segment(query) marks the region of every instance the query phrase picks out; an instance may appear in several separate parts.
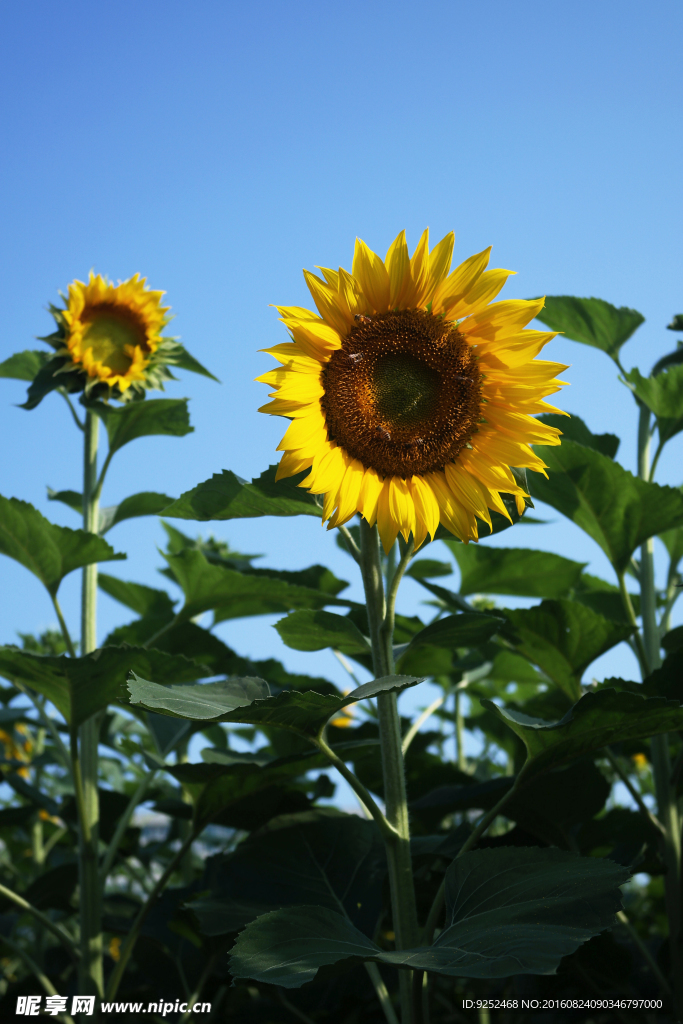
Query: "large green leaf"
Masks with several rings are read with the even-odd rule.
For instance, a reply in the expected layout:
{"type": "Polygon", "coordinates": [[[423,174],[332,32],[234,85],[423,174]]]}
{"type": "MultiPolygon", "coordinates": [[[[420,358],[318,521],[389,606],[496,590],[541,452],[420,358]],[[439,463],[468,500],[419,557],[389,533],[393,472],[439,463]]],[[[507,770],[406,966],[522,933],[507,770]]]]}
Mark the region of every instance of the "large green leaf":
{"type": "Polygon", "coordinates": [[[126,558],[125,554],[117,554],[106,541],[94,534],[55,525],[46,519],[30,504],[13,498],[9,499],[0,496],[0,552],[19,562],[36,575],[45,586],[52,597],[56,595],[62,579],[74,570],[90,564],[126,558]]]}
{"type": "Polygon", "coordinates": [[[140,584],[122,580],[103,573],[98,573],[98,586],[111,597],[128,607],[141,616],[163,616],[170,620],[173,616],[174,602],[166,592],[140,584]]]}
{"type": "Polygon", "coordinates": [[[156,492],[140,492],[123,499],[118,505],[100,508],[99,534],[103,535],[114,526],[123,521],[132,518],[159,514],[173,499],[164,494],[156,492]]]}
{"type": "Polygon", "coordinates": [[[49,359],[49,354],[43,351],[33,350],[25,350],[14,354],[0,364],[0,377],[17,379],[25,381],[33,381],[39,371],[49,359]]]}
{"type": "Polygon", "coordinates": [[[200,550],[187,548],[177,554],[164,556],[175,578],[185,594],[185,603],[180,615],[182,619],[190,619],[204,612],[215,608],[217,621],[233,618],[287,611],[297,608],[320,608],[328,604],[348,604],[331,594],[290,583],[285,580],[259,572],[244,573],[218,564],[211,564],[200,550]]]}
{"type": "Polygon", "coordinates": [[[194,430],[190,423],[186,399],[156,399],[129,403],[118,408],[101,403],[92,404],[91,408],[104,422],[108,436],[110,454],[118,450],[126,444],[142,436],[158,435],[183,436],[194,430]]]}
{"type": "MultiPolygon", "coordinates": [[[[621,593],[617,586],[590,574],[583,573],[570,595],[572,599],[584,604],[606,618],[625,623],[630,623],[630,616],[625,608],[621,593]]],[[[640,609],[640,596],[634,592],[629,594],[631,602],[637,616],[640,609]]]]}
{"type": "Polygon", "coordinates": [[[483,594],[503,594],[535,597],[558,598],[566,596],[571,588],[577,584],[585,564],[574,561],[553,553],[522,548],[507,548],[457,544],[446,541],[460,569],[461,577],[459,592],[463,595],[478,593],[483,594]]]}
{"type": "Polygon", "coordinates": [[[403,658],[422,647],[436,647],[452,651],[460,647],[475,646],[486,642],[505,625],[504,620],[496,616],[475,612],[465,612],[460,614],[447,616],[429,624],[414,635],[410,642],[397,646],[395,653],[396,658],[403,658]]]}
{"type": "Polygon", "coordinates": [[[286,645],[291,648],[304,651],[315,651],[331,647],[350,655],[372,654],[370,644],[353,622],[347,617],[324,611],[302,610],[294,612],[276,623],[275,628],[286,645]]]}
{"type": "Polygon", "coordinates": [[[636,478],[617,463],[596,451],[571,441],[564,441],[560,447],[543,448],[543,457],[548,467],[549,479],[534,473],[530,481],[532,495],[555,508],[577,524],[595,540],[605,552],[618,574],[625,571],[636,548],[649,537],[683,525],[683,494],[675,488],[665,487],[636,478]]]}
{"type": "Polygon", "coordinates": [[[290,516],[303,514],[321,517],[323,508],[310,493],[296,486],[306,474],[275,482],[276,466],[271,467],[249,483],[230,471],[225,470],[185,493],[163,512],[167,517],[202,521],[267,516],[290,516]]]}
{"type": "Polygon", "coordinates": [[[164,362],[177,367],[209,378],[217,382],[221,382],[209,371],[193,356],[188,351],[177,339],[165,339],[162,346],[163,352],[164,362]]]}
{"type": "Polygon", "coordinates": [[[561,765],[598,750],[607,745],[683,729],[683,709],[678,701],[669,701],[662,697],[647,698],[631,692],[618,692],[610,687],[583,696],[560,721],[546,722],[511,709],[505,709],[484,698],[481,703],[518,735],[525,745],[528,759],[522,772],[527,776],[561,765]]]}
{"type": "Polygon", "coordinates": [[[221,858],[215,858],[207,875],[207,891],[187,905],[199,919],[201,931],[208,935],[221,935],[236,931],[261,914],[280,907],[313,904],[343,913],[361,930],[372,933],[381,907],[382,885],[386,855],[378,826],[355,815],[324,816],[308,822],[303,814],[303,821],[253,837],[240,844],[235,851],[221,858]]]}
{"type": "Polygon", "coordinates": [[[578,700],[581,695],[581,682],[584,671],[596,658],[627,638],[634,632],[632,626],[605,618],[579,602],[565,600],[544,601],[538,606],[528,609],[505,609],[505,615],[516,633],[517,649],[538,666],[558,685],[571,700],[578,700]]]}
{"type": "Polygon", "coordinates": [[[572,296],[546,296],[543,310],[537,315],[537,319],[555,331],[561,332],[568,338],[600,349],[616,360],[621,347],[646,319],[638,311],[625,307],[616,307],[604,300],[593,298],[580,298],[572,296]]]}
{"type": "Polygon", "coordinates": [[[140,678],[134,671],[128,685],[131,704],[138,704],[149,710],[177,717],[194,717],[196,712],[202,720],[237,722],[262,726],[271,725],[288,729],[310,737],[316,736],[328,720],[350,704],[385,693],[397,692],[423,681],[418,677],[398,675],[383,677],[362,685],[343,697],[313,692],[284,691],[277,695],[253,699],[253,687],[264,683],[259,680],[230,680],[223,684],[199,684],[194,687],[168,687],[140,678]]]}
{"type": "Polygon", "coordinates": [[[446,872],[446,923],[433,946],[397,951],[383,951],[358,930],[345,916],[317,905],[283,909],[260,916],[241,932],[231,952],[230,971],[235,978],[247,978],[295,989],[314,978],[320,966],[345,960],[355,962],[372,960],[398,967],[430,971],[458,977],[494,978],[520,974],[553,974],[561,960],[589,938],[610,926],[622,904],[618,887],[629,879],[629,871],[611,861],[577,856],[559,849],[506,848],[472,851],[455,860],[446,872]]]}
{"type": "Polygon", "coordinates": [[[559,414],[552,413],[539,416],[539,420],[562,431],[562,444],[567,440],[571,440],[598,451],[610,458],[615,458],[620,444],[620,439],[615,435],[609,433],[599,434],[593,434],[583,420],[575,414],[571,414],[567,417],[559,414]]]}
{"type": "Polygon", "coordinates": [[[46,697],[61,713],[70,724],[77,726],[113,701],[126,698],[126,678],[131,671],[155,675],[169,683],[190,681],[206,674],[205,670],[181,655],[170,656],[159,651],[125,647],[105,647],[83,657],[52,656],[38,655],[11,647],[0,648],[0,675],[12,681],[17,680],[46,697]]]}
{"type": "Polygon", "coordinates": [[[644,378],[636,368],[624,375],[637,398],[655,414],[660,442],[665,442],[683,430],[683,365],[674,365],[655,376],[644,378]]]}

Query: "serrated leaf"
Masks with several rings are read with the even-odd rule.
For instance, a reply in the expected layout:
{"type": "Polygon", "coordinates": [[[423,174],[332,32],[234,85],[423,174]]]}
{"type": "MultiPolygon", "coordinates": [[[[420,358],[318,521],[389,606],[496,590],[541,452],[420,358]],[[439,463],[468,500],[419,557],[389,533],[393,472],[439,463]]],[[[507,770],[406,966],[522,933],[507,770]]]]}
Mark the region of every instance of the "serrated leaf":
{"type": "Polygon", "coordinates": [[[349,618],[325,611],[303,610],[297,611],[278,621],[274,626],[284,643],[291,648],[303,651],[316,651],[331,647],[349,655],[364,654],[368,655],[372,653],[370,644],[353,622],[349,618]]]}
{"type": "Polygon", "coordinates": [[[309,906],[282,909],[261,916],[242,930],[231,952],[230,969],[233,977],[251,979],[295,989],[314,978],[319,967],[345,960],[355,962],[372,960],[398,967],[428,971],[462,977],[491,978],[520,974],[548,974],[584,941],[611,925],[621,903],[618,887],[630,878],[627,870],[611,861],[580,857],[558,849],[504,848],[472,851],[455,860],[446,873],[446,924],[432,946],[396,951],[383,951],[342,915],[326,908],[309,906]]]}
{"type": "Polygon", "coordinates": [[[164,617],[168,619],[172,618],[175,603],[166,592],[140,584],[122,580],[103,573],[98,573],[98,586],[111,597],[142,616],[164,617]]]}
{"type": "Polygon", "coordinates": [[[382,885],[386,856],[378,826],[352,814],[299,823],[278,830],[275,848],[272,833],[254,836],[241,843],[235,852],[214,860],[207,875],[210,890],[187,905],[199,919],[201,931],[207,935],[221,935],[236,931],[261,914],[282,907],[311,903],[347,914],[354,926],[372,933],[381,907],[382,885]]]}
{"type": "Polygon", "coordinates": [[[201,375],[220,383],[219,379],[204,367],[196,358],[192,356],[182,344],[173,338],[172,342],[170,339],[164,343],[164,358],[168,363],[181,369],[201,375]]]}
{"type": "Polygon", "coordinates": [[[420,677],[394,675],[374,680],[355,689],[344,697],[313,692],[285,691],[279,694],[245,702],[251,691],[239,690],[238,685],[232,690],[224,689],[218,699],[217,684],[199,684],[195,687],[183,687],[179,700],[176,696],[177,687],[166,687],[139,677],[134,670],[128,685],[131,704],[138,704],[149,710],[174,716],[184,716],[190,701],[195,700],[196,706],[201,706],[202,720],[208,720],[207,712],[212,705],[217,714],[209,720],[259,725],[272,725],[288,729],[310,737],[316,736],[327,721],[350,704],[385,693],[397,692],[423,681],[420,677]],[[201,693],[209,687],[208,697],[201,693]]]}
{"type": "Polygon", "coordinates": [[[629,637],[633,633],[634,627],[607,619],[579,602],[565,600],[547,601],[529,609],[505,609],[504,613],[516,635],[517,649],[556,683],[571,700],[578,700],[581,695],[581,682],[584,671],[599,656],[629,637]]]}
{"type": "Polygon", "coordinates": [[[594,434],[580,417],[575,414],[570,414],[569,417],[558,414],[551,413],[538,416],[539,420],[562,431],[562,444],[568,439],[598,451],[611,459],[615,458],[620,445],[620,439],[612,433],[594,434]]]}
{"type": "Polygon", "coordinates": [[[561,720],[547,723],[514,710],[501,708],[490,700],[482,699],[481,704],[494,714],[519,736],[527,749],[527,761],[523,769],[524,776],[529,776],[570,762],[584,755],[598,750],[607,745],[650,736],[683,728],[683,707],[676,701],[668,701],[663,697],[646,698],[630,692],[618,692],[611,687],[583,695],[561,720]]]}
{"type": "Polygon", "coordinates": [[[190,423],[186,399],[148,399],[138,402],[132,402],[120,407],[109,406],[104,403],[94,403],[89,406],[104,422],[108,437],[110,454],[139,437],[156,435],[183,436],[194,430],[190,423]]]}
{"type": "MultiPolygon", "coordinates": [[[[571,595],[572,599],[578,601],[608,619],[625,623],[630,623],[630,617],[624,606],[622,597],[618,587],[600,578],[583,572],[571,595]]],[[[630,593],[630,599],[636,615],[640,615],[640,595],[635,593],[630,593]]]]}
{"type": "Polygon", "coordinates": [[[83,498],[82,493],[71,490],[56,491],[49,487],[47,489],[47,496],[49,501],[58,501],[70,508],[81,516],[83,511],[83,498]]]}
{"type": "Polygon", "coordinates": [[[460,614],[448,616],[431,623],[416,633],[409,643],[398,646],[395,652],[397,658],[402,658],[422,647],[436,647],[452,651],[460,647],[476,646],[485,642],[498,632],[505,624],[503,619],[490,615],[474,612],[465,612],[460,614]]]}
{"type": "Polygon", "coordinates": [[[97,535],[56,525],[47,520],[30,504],[13,498],[9,499],[0,496],[0,552],[17,561],[36,575],[45,586],[52,597],[56,596],[61,581],[67,574],[86,565],[107,561],[125,559],[125,555],[115,553],[108,543],[97,535]]]}
{"type": "Polygon", "coordinates": [[[318,504],[314,496],[297,486],[306,473],[275,483],[276,465],[271,467],[249,483],[227,469],[183,494],[163,512],[164,516],[197,521],[224,520],[265,516],[290,516],[303,514],[322,517],[322,506],[318,504]]]}
{"type": "Polygon", "coordinates": [[[102,536],[114,526],[127,519],[158,514],[174,500],[168,496],[157,492],[140,492],[126,498],[117,505],[100,509],[99,531],[102,536]]]}
{"type": "Polygon", "coordinates": [[[672,365],[655,376],[643,377],[636,368],[624,375],[637,398],[655,415],[661,444],[668,441],[683,429],[683,365],[672,365]]]}
{"type": "Polygon", "coordinates": [[[270,696],[268,684],[257,678],[236,678],[190,686],[175,686],[171,688],[146,681],[133,672],[134,682],[128,683],[132,703],[142,703],[147,709],[197,721],[205,720],[218,721],[226,714],[239,707],[248,706],[257,699],[262,699],[270,696]]]}
{"type": "Polygon", "coordinates": [[[185,621],[209,610],[216,610],[216,622],[232,618],[288,611],[297,608],[319,608],[331,604],[348,604],[332,594],[297,585],[259,571],[241,572],[219,564],[211,564],[200,550],[187,548],[174,555],[164,555],[173,575],[185,594],[185,603],[179,617],[185,621]]]}
{"type": "Polygon", "coordinates": [[[613,358],[617,359],[620,348],[646,319],[638,311],[625,307],[616,307],[602,299],[592,298],[580,298],[572,296],[546,296],[544,307],[536,318],[554,331],[562,332],[567,338],[598,348],[613,358]]]}
{"type": "Polygon", "coordinates": [[[540,474],[532,474],[530,485],[533,496],[555,508],[578,525],[596,541],[607,555],[618,574],[628,567],[632,553],[649,537],[683,525],[683,495],[679,490],[638,479],[618,464],[598,452],[571,441],[564,441],[560,447],[543,448],[543,457],[548,467],[548,480],[540,474]]]}
{"type": "Polygon", "coordinates": [[[180,655],[171,656],[159,651],[122,646],[102,648],[84,657],[50,656],[40,655],[10,647],[0,648],[0,674],[11,681],[17,680],[46,697],[61,713],[69,724],[77,726],[113,701],[126,697],[126,678],[131,671],[156,675],[170,683],[193,680],[206,674],[202,668],[180,655]]]}
{"type": "Polygon", "coordinates": [[[577,562],[553,553],[523,548],[507,548],[445,543],[450,549],[459,567],[461,576],[459,592],[463,596],[476,593],[485,594],[503,594],[534,597],[559,598],[566,596],[570,589],[576,585],[586,564],[577,562]]]}
{"type": "Polygon", "coordinates": [[[14,354],[0,364],[0,377],[16,379],[24,381],[33,381],[42,367],[43,367],[50,357],[47,352],[35,350],[25,350],[14,354]]]}

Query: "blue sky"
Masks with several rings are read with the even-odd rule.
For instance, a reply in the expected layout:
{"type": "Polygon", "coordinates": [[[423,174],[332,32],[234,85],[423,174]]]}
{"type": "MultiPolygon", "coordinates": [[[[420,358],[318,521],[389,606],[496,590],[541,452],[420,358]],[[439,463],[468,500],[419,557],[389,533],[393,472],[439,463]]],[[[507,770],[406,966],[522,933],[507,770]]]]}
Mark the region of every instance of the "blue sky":
{"type": "MultiPolygon", "coordinates": [[[[458,261],[492,243],[493,265],[516,269],[503,295],[592,294],[642,311],[647,321],[624,351],[624,364],[645,370],[676,341],[664,326],[681,310],[680,49],[683,12],[678,2],[458,2],[206,2],[93,3],[39,0],[4,6],[0,18],[2,150],[2,359],[51,329],[45,308],[69,282],[93,269],[118,280],[139,271],[166,294],[176,316],[172,330],[222,381],[221,386],[189,374],[167,394],[190,397],[195,433],[182,440],[151,438],[124,449],[114,462],[104,497],[107,505],[144,488],[178,494],[225,467],[251,478],[273,461],[283,425],[256,412],[267,391],[252,380],[271,364],[258,350],[286,339],[271,303],[309,305],[301,268],[350,264],[356,234],[382,254],[402,227],[412,248],[428,224],[434,241],[453,228],[458,261]]],[[[76,526],[74,513],[46,500],[46,487],[79,489],[80,445],[63,403],[54,394],[30,414],[16,407],[25,391],[19,382],[1,381],[2,493],[29,500],[56,522],[76,526]]],[[[558,338],[545,353],[572,366],[559,405],[584,417],[593,429],[622,435],[622,461],[633,469],[635,425],[632,404],[605,355],[558,338]]],[[[215,534],[281,568],[296,568],[321,560],[350,580],[353,567],[313,519],[216,523],[215,534]]],[[[3,642],[54,622],[49,600],[28,572],[2,558],[0,597],[3,642]]],[[[139,520],[119,526],[109,539],[131,559],[111,571],[156,586],[162,530],[157,520],[139,520]]],[[[245,654],[281,656],[287,664],[343,679],[331,655],[302,656],[283,648],[275,631],[262,622],[226,624],[220,634],[245,654]]],[[[604,558],[590,541],[551,512],[552,525],[520,528],[496,541],[559,551],[609,574],[604,558]]],[[[102,597],[100,636],[128,617],[126,610],[102,597]]],[[[628,651],[598,665],[597,675],[634,672],[628,651]]],[[[676,441],[661,462],[659,480],[678,483],[676,441]]],[[[76,626],[78,579],[63,584],[65,612],[76,626]]],[[[408,582],[403,608],[415,609],[422,595],[408,582]]]]}

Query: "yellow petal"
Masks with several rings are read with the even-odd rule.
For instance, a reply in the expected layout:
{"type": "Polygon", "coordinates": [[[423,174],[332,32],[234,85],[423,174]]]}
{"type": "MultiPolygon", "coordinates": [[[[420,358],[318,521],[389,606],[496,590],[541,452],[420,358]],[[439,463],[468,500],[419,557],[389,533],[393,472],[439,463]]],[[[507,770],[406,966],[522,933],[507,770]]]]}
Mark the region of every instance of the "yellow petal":
{"type": "MultiPolygon", "coordinates": [[[[480,359],[492,367],[500,367],[506,369],[515,369],[529,362],[535,358],[546,344],[556,336],[556,332],[543,332],[531,330],[525,330],[496,343],[477,343],[477,353],[480,359]]],[[[563,369],[569,368],[563,365],[563,369]]]]}
{"type": "Polygon", "coordinates": [[[391,480],[389,503],[391,511],[398,525],[399,530],[406,541],[410,538],[411,533],[414,533],[416,520],[415,506],[410,488],[406,480],[394,476],[391,480]]]}
{"type": "Polygon", "coordinates": [[[438,286],[433,298],[432,310],[435,314],[442,313],[448,308],[456,304],[474,285],[486,268],[490,257],[491,247],[479,253],[474,255],[460,265],[438,286]]]}
{"type": "MultiPolygon", "coordinates": [[[[424,535],[429,534],[433,539],[439,524],[439,505],[433,491],[426,481],[421,476],[413,476],[409,482],[415,507],[418,532],[422,537],[420,544],[424,538],[420,532],[421,524],[424,528],[424,535]]],[[[416,548],[418,539],[416,535],[416,548]]]]}
{"type": "Polygon", "coordinates": [[[302,458],[297,452],[286,452],[282,457],[278,466],[275,481],[295,475],[310,467],[311,463],[311,458],[302,458]]]}
{"type": "Polygon", "coordinates": [[[365,471],[361,462],[346,455],[345,460],[347,467],[339,491],[339,501],[337,510],[330,523],[331,527],[342,525],[356,514],[359,497],[365,471]]]}
{"type": "Polygon", "coordinates": [[[371,250],[362,240],[357,238],[355,248],[352,270],[354,278],[359,282],[372,310],[378,313],[389,311],[390,291],[390,281],[386,266],[379,256],[371,250]]]}
{"type": "Polygon", "coordinates": [[[339,280],[338,291],[340,308],[348,311],[350,321],[353,321],[356,315],[371,312],[371,307],[360,286],[353,276],[342,268],[339,269],[339,280]]]}
{"type": "Polygon", "coordinates": [[[307,320],[291,320],[285,321],[295,341],[307,355],[322,362],[329,358],[332,352],[340,348],[342,344],[342,339],[338,331],[321,320],[311,318],[307,320]]]}
{"type": "Polygon", "coordinates": [[[450,268],[454,245],[454,233],[450,232],[434,247],[429,256],[429,273],[430,283],[427,301],[432,298],[437,288],[446,277],[450,268]]]}
{"type": "Polygon", "coordinates": [[[491,528],[491,521],[485,494],[479,483],[472,477],[465,473],[455,464],[450,463],[445,466],[445,475],[449,486],[457,502],[470,512],[487,523],[491,528]]]}
{"type": "Polygon", "coordinates": [[[439,504],[440,512],[440,521],[449,531],[465,542],[478,537],[476,522],[474,515],[459,504],[450,490],[443,471],[436,471],[425,475],[424,479],[431,487],[439,504]]]}
{"type": "Polygon", "coordinates": [[[379,498],[377,509],[377,526],[385,553],[388,554],[395,542],[399,531],[399,524],[393,515],[390,502],[391,496],[391,488],[392,478],[387,478],[384,482],[379,498]]]}
{"type": "Polygon", "coordinates": [[[534,318],[544,305],[544,299],[536,300],[510,300],[498,302],[470,316],[458,325],[458,332],[488,341],[492,341],[511,333],[516,333],[534,318]]]}
{"type": "Polygon", "coordinates": [[[285,400],[305,401],[309,402],[324,395],[324,390],[319,379],[309,374],[289,374],[287,379],[280,387],[277,393],[270,396],[285,400]]]}
{"type": "Polygon", "coordinates": [[[470,290],[456,303],[445,308],[445,316],[449,319],[457,319],[466,317],[489,304],[501,291],[509,276],[515,272],[502,269],[492,269],[484,272],[470,290]]]}
{"type": "Polygon", "coordinates": [[[338,291],[307,270],[304,270],[304,276],[317,308],[324,320],[344,337],[353,323],[353,319],[339,307],[338,291]]]}
{"type": "Polygon", "coordinates": [[[409,273],[404,280],[404,286],[398,298],[398,303],[401,308],[413,308],[420,307],[426,304],[426,296],[429,289],[429,268],[430,264],[429,249],[429,230],[425,229],[410,261],[409,273]]]}
{"type": "Polygon", "coordinates": [[[277,450],[294,450],[301,449],[319,436],[327,438],[327,431],[324,417],[318,405],[318,409],[307,416],[295,419],[291,422],[277,450]]]}
{"type": "Polygon", "coordinates": [[[294,368],[301,369],[305,368],[314,369],[315,363],[319,363],[320,360],[311,356],[305,352],[303,348],[294,342],[285,342],[267,349],[258,350],[264,353],[272,356],[279,362],[284,365],[290,365],[294,368]]]}
{"type": "Polygon", "coordinates": [[[405,235],[405,231],[401,231],[388,250],[385,262],[388,273],[390,285],[389,309],[396,308],[406,280],[410,273],[410,259],[405,235]]]}
{"type": "Polygon", "coordinates": [[[372,468],[366,468],[361,485],[357,505],[357,511],[365,518],[369,525],[373,526],[376,520],[379,497],[384,485],[384,481],[380,477],[377,471],[372,468]]]}
{"type": "Polygon", "coordinates": [[[488,403],[483,410],[486,421],[494,426],[496,430],[526,443],[553,445],[559,445],[561,431],[525,414],[502,409],[488,403]]]}

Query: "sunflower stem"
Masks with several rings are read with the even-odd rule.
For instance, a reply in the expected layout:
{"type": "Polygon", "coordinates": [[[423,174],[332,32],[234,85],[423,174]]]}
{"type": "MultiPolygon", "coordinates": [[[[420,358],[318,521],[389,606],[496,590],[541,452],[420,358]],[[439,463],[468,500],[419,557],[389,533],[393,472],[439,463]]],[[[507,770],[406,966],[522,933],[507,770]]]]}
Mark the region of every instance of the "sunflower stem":
{"type": "MultiPolygon", "coordinates": [[[[80,726],[78,738],[78,756],[74,764],[74,774],[81,783],[81,799],[77,801],[79,813],[79,885],[80,891],[81,959],[80,981],[81,991],[101,996],[103,992],[103,970],[101,920],[101,893],[98,866],[99,833],[98,750],[100,714],[93,716],[80,726]]],[[[99,498],[97,481],[98,419],[89,409],[86,413],[84,439],[83,501],[83,529],[88,532],[98,534],[99,498]]],[[[86,655],[97,648],[96,621],[97,579],[97,564],[84,566],[82,582],[81,627],[81,654],[86,655]]]]}
{"type": "MultiPolygon", "coordinates": [[[[681,825],[675,789],[671,784],[671,767],[668,734],[662,734],[651,738],[651,756],[657,803],[657,817],[664,827],[664,857],[666,865],[665,884],[665,902],[668,920],[672,977],[674,981],[675,1006],[679,1016],[683,1016],[683,944],[681,930],[681,825]]],[[[641,545],[640,582],[642,633],[646,673],[651,673],[661,665],[659,629],[656,618],[656,597],[654,566],[654,542],[651,536],[641,545]]],[[[638,453],[638,477],[647,481],[651,479],[652,470],[650,465],[651,411],[639,402],[638,453]]]]}
{"type": "MultiPolygon", "coordinates": [[[[400,724],[396,693],[378,695],[377,700],[386,818],[398,835],[394,841],[386,843],[390,886],[393,924],[397,949],[405,949],[417,945],[418,927],[410,848],[409,823],[400,724]]],[[[379,678],[393,673],[393,607],[401,577],[407,566],[412,550],[407,551],[391,582],[390,607],[385,607],[378,529],[361,519],[360,533],[361,545],[360,565],[365,593],[375,676],[379,678]]],[[[409,972],[399,972],[402,1024],[412,1024],[413,1017],[411,976],[409,972]]]]}

